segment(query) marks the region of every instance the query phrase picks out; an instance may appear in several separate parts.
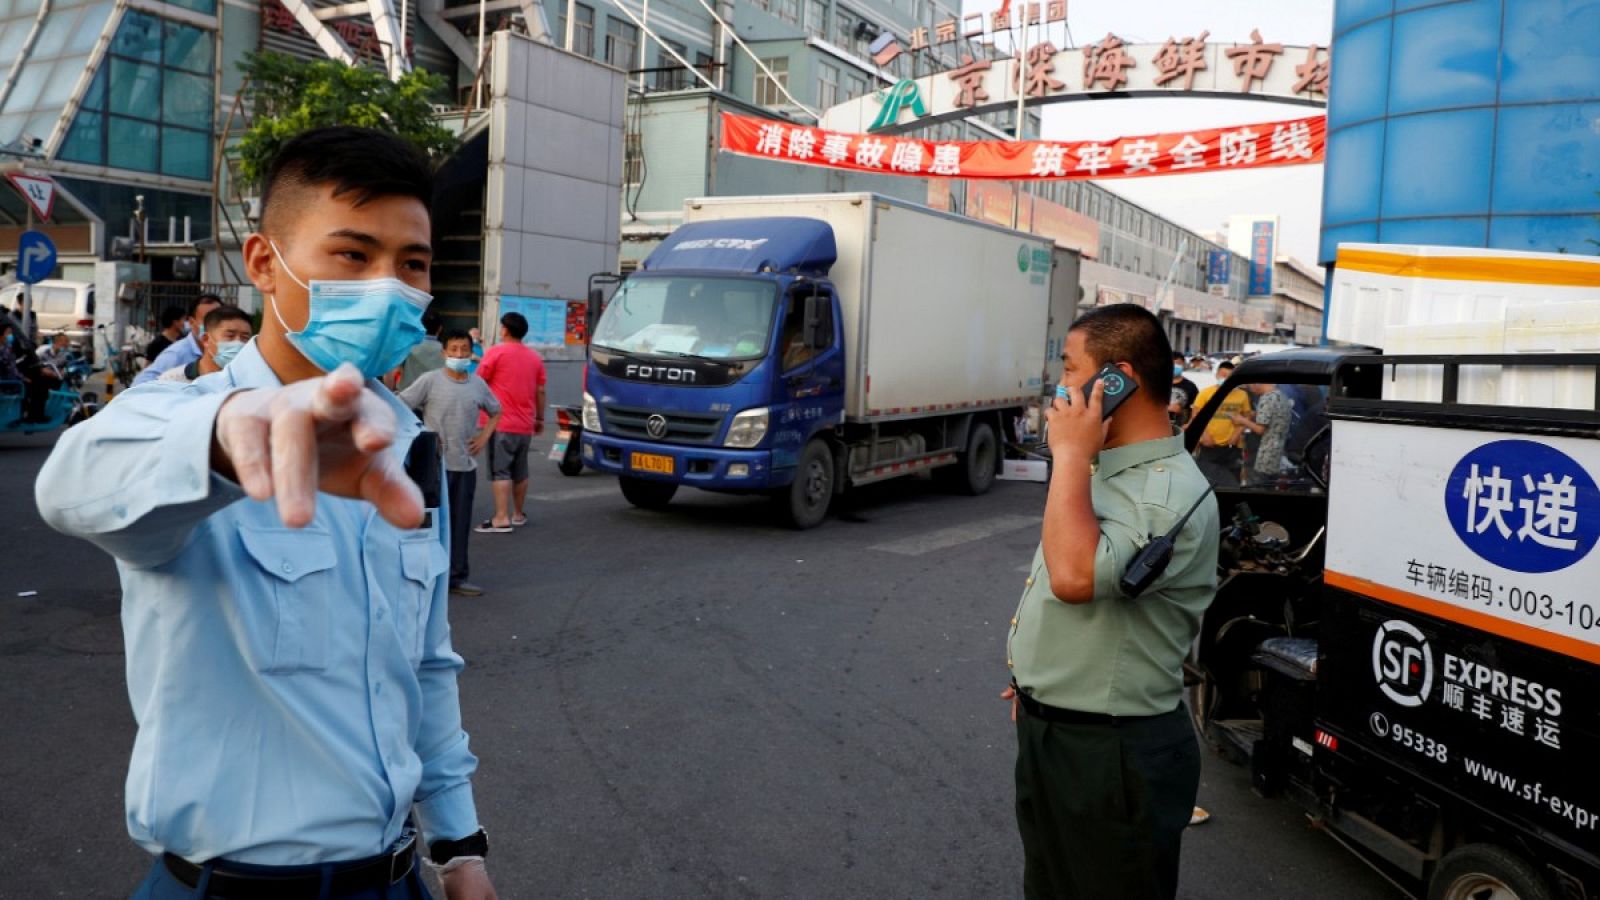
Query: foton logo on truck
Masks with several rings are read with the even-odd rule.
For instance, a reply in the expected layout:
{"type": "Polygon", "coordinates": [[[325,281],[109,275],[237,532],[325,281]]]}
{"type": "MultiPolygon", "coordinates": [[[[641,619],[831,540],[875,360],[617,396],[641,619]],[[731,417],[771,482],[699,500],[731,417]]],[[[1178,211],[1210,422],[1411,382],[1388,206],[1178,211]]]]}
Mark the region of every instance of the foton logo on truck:
{"type": "Polygon", "coordinates": [[[1433,657],[1425,636],[1413,624],[1400,620],[1388,620],[1378,627],[1372,650],[1372,664],[1379,688],[1390,700],[1403,707],[1417,707],[1423,704],[1431,690],[1434,672],[1433,657]]]}
{"type": "Polygon", "coordinates": [[[1544,443],[1524,440],[1503,440],[1484,444],[1467,453],[1455,466],[1446,485],[1445,504],[1450,523],[1464,544],[1480,557],[1503,568],[1526,573],[1553,573],[1577,563],[1593,548],[1600,525],[1600,489],[1586,470],[1568,455],[1544,443]]]}
{"type": "Polygon", "coordinates": [[[625,368],[625,377],[632,379],[674,382],[674,383],[693,384],[697,379],[697,372],[693,369],[677,367],[628,364],[625,368]]]}

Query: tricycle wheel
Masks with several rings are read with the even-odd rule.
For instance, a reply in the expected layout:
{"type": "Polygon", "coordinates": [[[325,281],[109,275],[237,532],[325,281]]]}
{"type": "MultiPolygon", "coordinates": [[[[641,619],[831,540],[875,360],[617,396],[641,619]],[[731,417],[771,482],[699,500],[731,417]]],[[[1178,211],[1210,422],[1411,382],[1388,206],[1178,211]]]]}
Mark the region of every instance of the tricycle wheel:
{"type": "Polygon", "coordinates": [[[568,445],[562,458],[558,464],[558,469],[564,476],[576,476],[582,474],[583,466],[579,447],[581,442],[575,435],[568,445]]]}
{"type": "Polygon", "coordinates": [[[1555,895],[1545,880],[1534,867],[1517,855],[1499,846],[1488,844],[1471,844],[1459,848],[1446,855],[1437,866],[1428,888],[1427,900],[1555,900],[1555,895]]]}

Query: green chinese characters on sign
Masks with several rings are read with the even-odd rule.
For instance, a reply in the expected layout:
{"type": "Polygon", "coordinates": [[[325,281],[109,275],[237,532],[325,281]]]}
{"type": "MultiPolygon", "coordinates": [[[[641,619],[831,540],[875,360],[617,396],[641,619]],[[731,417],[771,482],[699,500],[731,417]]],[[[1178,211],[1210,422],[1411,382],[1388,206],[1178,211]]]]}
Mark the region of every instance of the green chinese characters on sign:
{"type": "Polygon", "coordinates": [[[878,115],[868,128],[869,133],[897,125],[902,110],[909,108],[916,117],[924,117],[929,113],[921,98],[918,86],[913,80],[901,80],[886,91],[876,94],[882,105],[878,115]]]}

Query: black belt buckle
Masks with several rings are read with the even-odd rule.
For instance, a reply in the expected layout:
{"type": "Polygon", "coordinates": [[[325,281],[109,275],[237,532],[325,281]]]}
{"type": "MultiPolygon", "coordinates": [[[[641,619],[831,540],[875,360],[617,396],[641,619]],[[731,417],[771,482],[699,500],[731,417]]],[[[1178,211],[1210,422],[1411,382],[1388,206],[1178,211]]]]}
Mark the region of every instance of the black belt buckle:
{"type": "Polygon", "coordinates": [[[398,883],[409,875],[415,863],[415,855],[414,851],[416,839],[414,832],[408,832],[402,836],[397,847],[391,853],[389,859],[389,875],[388,884],[391,886],[398,883]]]}

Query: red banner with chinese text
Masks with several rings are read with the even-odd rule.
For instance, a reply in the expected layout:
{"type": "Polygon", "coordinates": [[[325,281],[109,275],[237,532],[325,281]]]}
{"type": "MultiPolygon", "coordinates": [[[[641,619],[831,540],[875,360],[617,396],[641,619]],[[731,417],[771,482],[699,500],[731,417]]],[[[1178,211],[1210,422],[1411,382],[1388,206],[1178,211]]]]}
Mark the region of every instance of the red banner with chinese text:
{"type": "Polygon", "coordinates": [[[1103,179],[1225,171],[1323,162],[1327,124],[1324,116],[1230,127],[1121,138],[1107,141],[929,141],[916,138],[843,133],[723,112],[721,150],[733,153],[778,161],[855,171],[921,177],[1015,180],[1103,179]]]}

